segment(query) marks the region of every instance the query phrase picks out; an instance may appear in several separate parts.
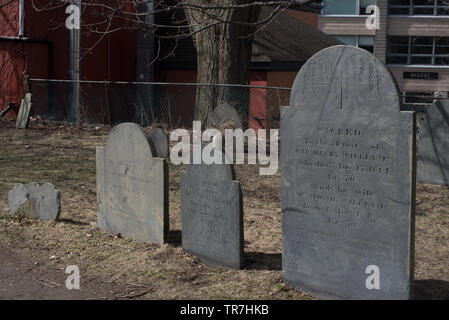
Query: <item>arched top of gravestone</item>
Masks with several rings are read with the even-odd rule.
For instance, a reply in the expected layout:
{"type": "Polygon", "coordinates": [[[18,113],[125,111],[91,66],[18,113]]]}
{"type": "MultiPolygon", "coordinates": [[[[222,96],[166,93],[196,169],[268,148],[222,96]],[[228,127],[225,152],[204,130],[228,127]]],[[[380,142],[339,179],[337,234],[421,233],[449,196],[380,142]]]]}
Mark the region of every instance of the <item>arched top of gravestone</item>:
{"type": "Polygon", "coordinates": [[[107,141],[105,147],[105,159],[108,159],[113,156],[118,161],[125,161],[130,158],[134,161],[140,161],[144,162],[147,161],[151,162],[153,158],[153,153],[149,143],[151,143],[144,130],[141,126],[134,123],[122,123],[113,128],[107,138],[107,141]]]}
{"type": "Polygon", "coordinates": [[[394,114],[398,115],[401,108],[398,87],[392,75],[385,65],[377,58],[366,50],[351,46],[339,45],[324,49],[312,56],[300,70],[294,82],[290,99],[290,108],[283,113],[282,117],[286,119],[292,117],[300,110],[302,116],[307,113],[309,123],[318,120],[326,114],[330,114],[340,110],[351,110],[352,116],[359,111],[364,114],[381,114],[387,117],[394,114]]]}
{"type": "Polygon", "coordinates": [[[168,157],[169,155],[169,143],[168,136],[162,128],[157,127],[153,129],[149,135],[150,144],[152,148],[154,148],[153,154],[158,157],[168,157]]]}
{"type": "Polygon", "coordinates": [[[217,106],[213,111],[208,114],[207,125],[213,123],[214,127],[222,129],[227,129],[225,128],[231,127],[235,129],[238,128],[243,128],[243,126],[241,118],[237,112],[234,107],[226,103],[224,103],[217,106]]]}
{"type": "MultiPolygon", "coordinates": [[[[194,175],[198,177],[198,181],[200,181],[200,177],[204,177],[210,180],[219,181],[232,183],[235,178],[235,172],[232,164],[227,164],[226,162],[230,163],[228,156],[221,150],[215,148],[210,152],[211,156],[218,157],[222,159],[221,164],[214,164],[216,163],[209,164],[205,164],[203,160],[201,164],[193,164],[193,154],[191,154],[191,159],[190,164],[186,166],[186,171],[189,176],[194,175]]],[[[202,146],[203,151],[205,146],[202,146]]]]}

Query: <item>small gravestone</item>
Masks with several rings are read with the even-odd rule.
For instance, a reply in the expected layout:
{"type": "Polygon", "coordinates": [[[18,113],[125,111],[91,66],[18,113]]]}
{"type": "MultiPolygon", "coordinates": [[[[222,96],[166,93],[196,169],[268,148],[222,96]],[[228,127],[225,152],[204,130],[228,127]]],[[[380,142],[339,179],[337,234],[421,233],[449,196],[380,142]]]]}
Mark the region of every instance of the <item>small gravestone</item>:
{"type": "Polygon", "coordinates": [[[32,99],[31,93],[26,93],[24,99],[22,99],[18,115],[17,116],[16,124],[16,128],[24,129],[28,128],[30,114],[31,106],[32,108],[31,97],[32,99]]]}
{"type": "Polygon", "coordinates": [[[226,103],[217,106],[213,111],[208,114],[207,125],[215,128],[222,129],[238,129],[236,128],[242,129],[243,127],[242,121],[239,115],[235,109],[230,105],[226,103]]]}
{"type": "Polygon", "coordinates": [[[162,128],[155,128],[149,135],[151,139],[152,145],[152,146],[154,150],[153,154],[156,154],[157,157],[165,158],[168,157],[169,153],[169,141],[168,136],[162,128]]]}
{"type": "Polygon", "coordinates": [[[182,233],[182,245],[185,252],[195,255],[207,262],[235,269],[241,269],[243,265],[243,212],[240,186],[239,182],[234,180],[233,167],[228,164],[224,164],[224,154],[218,150],[212,151],[220,154],[223,164],[191,164],[186,166],[186,171],[181,173],[182,233]]]}
{"type": "Polygon", "coordinates": [[[449,100],[441,100],[436,102],[428,107],[425,114],[419,114],[418,165],[417,180],[421,182],[444,185],[449,186],[449,100]]]}
{"type": "Polygon", "coordinates": [[[367,299],[407,299],[411,297],[413,282],[414,250],[415,164],[415,113],[400,111],[400,99],[396,84],[388,69],[375,57],[365,50],[350,46],[335,46],[321,51],[308,60],[296,77],[290,99],[290,108],[282,112],[281,125],[281,159],[283,254],[282,259],[284,280],[296,288],[324,298],[367,299]]]}
{"type": "Polygon", "coordinates": [[[148,138],[144,132],[143,128],[133,123],[124,123],[114,127],[108,136],[106,146],[96,148],[97,177],[98,227],[109,232],[142,241],[162,244],[167,241],[168,227],[168,172],[166,160],[153,157],[148,138]]]}
{"type": "Polygon", "coordinates": [[[11,216],[18,215],[33,219],[50,220],[55,220],[59,217],[61,208],[60,193],[52,184],[48,183],[41,185],[35,182],[32,182],[27,184],[16,184],[13,189],[9,191],[8,198],[11,216]]]}

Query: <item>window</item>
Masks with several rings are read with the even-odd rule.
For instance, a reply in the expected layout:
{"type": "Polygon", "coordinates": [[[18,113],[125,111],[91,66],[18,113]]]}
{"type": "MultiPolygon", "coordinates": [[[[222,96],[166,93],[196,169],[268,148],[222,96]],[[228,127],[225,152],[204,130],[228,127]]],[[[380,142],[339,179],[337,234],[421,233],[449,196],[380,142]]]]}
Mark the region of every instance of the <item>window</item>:
{"type": "Polygon", "coordinates": [[[403,92],[402,99],[403,97],[403,103],[408,105],[425,104],[429,104],[433,103],[434,97],[433,93],[423,92],[403,92]]]}
{"type": "Polygon", "coordinates": [[[449,37],[436,37],[435,42],[435,63],[436,65],[440,65],[449,66],[449,37]]]}
{"type": "Polygon", "coordinates": [[[324,6],[323,13],[325,15],[368,15],[372,13],[366,13],[366,8],[371,5],[375,5],[376,0],[323,0],[323,8],[324,6]]]}
{"type": "Polygon", "coordinates": [[[449,66],[449,37],[435,37],[413,36],[389,36],[387,40],[387,64],[431,65],[449,66]]]}
{"type": "Polygon", "coordinates": [[[372,11],[367,13],[367,8],[372,5],[375,5],[376,3],[376,1],[374,0],[359,0],[359,15],[370,15],[372,11]]]}
{"type": "Polygon", "coordinates": [[[358,47],[366,50],[372,53],[374,53],[374,37],[372,36],[358,36],[358,47]]]}
{"type": "Polygon", "coordinates": [[[389,14],[394,15],[449,15],[449,0],[389,0],[389,14]]]}
{"type": "Polygon", "coordinates": [[[355,35],[353,36],[341,35],[337,35],[339,36],[334,36],[335,38],[344,43],[348,45],[352,45],[366,50],[372,53],[374,52],[374,36],[359,36],[355,35]]]}

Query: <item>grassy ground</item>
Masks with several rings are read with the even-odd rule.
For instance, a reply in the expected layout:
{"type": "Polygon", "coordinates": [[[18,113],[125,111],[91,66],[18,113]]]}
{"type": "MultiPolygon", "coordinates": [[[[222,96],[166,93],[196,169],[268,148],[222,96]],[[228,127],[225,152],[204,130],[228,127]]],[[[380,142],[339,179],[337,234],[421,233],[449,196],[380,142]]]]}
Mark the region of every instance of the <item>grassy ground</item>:
{"type": "MultiPolygon", "coordinates": [[[[66,125],[33,120],[28,130],[16,130],[12,121],[0,120],[0,265],[6,271],[0,274],[0,298],[38,297],[43,298],[109,298],[187,299],[312,299],[307,295],[282,283],[281,247],[280,176],[260,177],[256,166],[244,165],[236,167],[236,175],[242,186],[244,209],[245,247],[245,270],[236,271],[205,264],[194,257],[183,253],[180,234],[181,226],[179,166],[169,165],[170,242],[162,247],[115,236],[96,229],[95,146],[103,145],[110,129],[106,127],[94,127],[78,128],[66,125]],[[7,192],[17,183],[32,182],[52,182],[61,191],[62,207],[60,222],[45,222],[13,218],[8,215],[7,192]],[[81,272],[81,293],[69,295],[66,289],[62,289],[65,276],[64,271],[67,265],[78,265],[81,272]],[[34,291],[29,291],[31,281],[34,291]]],[[[419,183],[417,198],[415,277],[417,298],[449,298],[449,188],[419,183]]]]}

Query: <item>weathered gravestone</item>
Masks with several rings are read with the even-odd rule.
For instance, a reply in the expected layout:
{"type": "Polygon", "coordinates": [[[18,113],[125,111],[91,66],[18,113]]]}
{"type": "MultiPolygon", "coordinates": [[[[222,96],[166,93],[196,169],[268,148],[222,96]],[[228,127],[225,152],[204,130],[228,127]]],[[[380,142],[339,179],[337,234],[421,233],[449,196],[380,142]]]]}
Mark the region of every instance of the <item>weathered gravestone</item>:
{"type": "Polygon", "coordinates": [[[30,112],[32,106],[31,99],[32,98],[31,93],[26,93],[24,99],[22,99],[18,115],[17,114],[16,127],[17,128],[25,129],[28,128],[30,112]]]}
{"type": "Polygon", "coordinates": [[[208,114],[207,121],[207,125],[219,129],[224,129],[231,128],[235,129],[240,128],[242,130],[243,126],[241,118],[235,109],[230,104],[225,103],[217,106],[213,111],[208,114]]]}
{"type": "Polygon", "coordinates": [[[154,128],[152,132],[149,135],[151,139],[152,145],[153,150],[154,148],[153,154],[154,154],[158,157],[162,157],[164,158],[169,156],[169,141],[168,136],[164,131],[162,128],[154,128]]]}
{"type": "Polygon", "coordinates": [[[219,153],[223,164],[191,164],[186,166],[186,170],[181,173],[182,234],[182,245],[185,252],[193,254],[208,262],[231,268],[239,269],[243,268],[243,243],[244,239],[243,228],[243,212],[241,192],[239,182],[234,180],[234,174],[232,165],[224,164],[225,155],[216,148],[213,154],[219,153]]]}
{"type": "Polygon", "coordinates": [[[13,189],[8,192],[8,199],[11,215],[20,215],[32,219],[51,220],[55,220],[59,217],[61,208],[60,193],[52,184],[48,183],[41,185],[35,182],[33,182],[26,184],[16,184],[13,189]]]}
{"type": "Polygon", "coordinates": [[[449,185],[449,100],[439,100],[428,107],[425,114],[419,114],[418,164],[417,177],[417,181],[428,183],[445,185],[449,185]]]}
{"type": "Polygon", "coordinates": [[[113,128],[108,137],[105,147],[96,147],[97,173],[98,227],[109,232],[142,241],[162,244],[166,242],[168,231],[168,172],[166,160],[153,157],[147,136],[139,125],[132,123],[124,123],[113,128]]]}
{"type": "Polygon", "coordinates": [[[308,60],[299,72],[293,86],[290,101],[290,108],[283,110],[281,120],[281,166],[282,188],[283,272],[285,281],[295,287],[322,298],[375,299],[410,299],[413,282],[415,178],[415,114],[411,112],[400,112],[400,102],[396,83],[385,66],[375,57],[365,50],[350,46],[335,46],[321,51],[308,60]]]}

